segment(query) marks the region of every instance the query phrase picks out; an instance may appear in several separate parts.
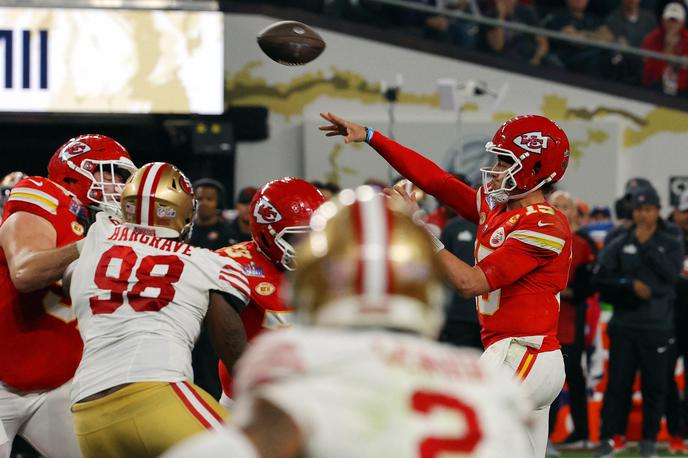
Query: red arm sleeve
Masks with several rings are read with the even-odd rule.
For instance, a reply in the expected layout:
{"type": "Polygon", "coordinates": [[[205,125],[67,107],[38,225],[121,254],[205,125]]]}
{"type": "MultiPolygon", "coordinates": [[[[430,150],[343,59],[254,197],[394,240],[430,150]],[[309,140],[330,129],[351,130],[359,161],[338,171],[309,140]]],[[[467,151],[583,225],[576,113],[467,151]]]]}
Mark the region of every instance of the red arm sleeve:
{"type": "Polygon", "coordinates": [[[479,220],[476,196],[477,192],[420,154],[398,143],[375,131],[370,141],[370,145],[391,165],[401,174],[427,193],[432,195],[444,204],[452,208],[464,218],[477,224],[479,220]]]}
{"type": "Polygon", "coordinates": [[[540,265],[540,259],[532,254],[526,245],[524,245],[517,241],[507,240],[504,245],[478,263],[477,265],[484,273],[490,287],[490,292],[512,284],[536,268],[540,265]]]}
{"type": "Polygon", "coordinates": [[[499,289],[512,284],[552,258],[561,254],[571,236],[562,214],[539,214],[524,217],[518,227],[508,235],[504,244],[477,264],[485,275],[491,290],[499,289]]]}

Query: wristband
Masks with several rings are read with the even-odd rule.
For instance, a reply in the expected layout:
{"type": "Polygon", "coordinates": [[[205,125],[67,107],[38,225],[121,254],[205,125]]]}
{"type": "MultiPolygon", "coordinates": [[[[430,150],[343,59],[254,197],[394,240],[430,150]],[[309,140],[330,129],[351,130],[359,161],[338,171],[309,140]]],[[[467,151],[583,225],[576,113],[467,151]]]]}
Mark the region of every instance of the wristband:
{"type": "Polygon", "coordinates": [[[370,127],[365,127],[366,135],[365,142],[369,144],[372,138],[374,131],[374,129],[370,127]]]}

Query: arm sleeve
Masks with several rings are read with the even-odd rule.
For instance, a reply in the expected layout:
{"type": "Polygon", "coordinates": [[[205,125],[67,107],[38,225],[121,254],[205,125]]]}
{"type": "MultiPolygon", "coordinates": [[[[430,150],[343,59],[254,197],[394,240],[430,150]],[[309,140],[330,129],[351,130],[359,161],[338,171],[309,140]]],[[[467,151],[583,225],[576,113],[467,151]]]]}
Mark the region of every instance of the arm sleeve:
{"type": "Polygon", "coordinates": [[[567,241],[571,237],[570,233],[556,217],[540,214],[535,218],[523,218],[521,223],[516,229],[509,233],[504,244],[477,264],[485,274],[492,291],[508,286],[546,262],[562,253],[567,241]],[[546,226],[539,226],[544,221],[546,226]]]}
{"type": "Polygon", "coordinates": [[[512,284],[536,268],[541,264],[541,259],[532,249],[518,241],[512,239],[505,242],[504,245],[478,263],[477,266],[482,270],[486,277],[491,291],[499,289],[512,284]]]}
{"type": "Polygon", "coordinates": [[[375,131],[370,141],[370,145],[391,165],[400,173],[424,191],[432,195],[444,204],[450,207],[466,219],[477,224],[479,219],[478,215],[477,192],[420,154],[398,143],[375,131]]]}

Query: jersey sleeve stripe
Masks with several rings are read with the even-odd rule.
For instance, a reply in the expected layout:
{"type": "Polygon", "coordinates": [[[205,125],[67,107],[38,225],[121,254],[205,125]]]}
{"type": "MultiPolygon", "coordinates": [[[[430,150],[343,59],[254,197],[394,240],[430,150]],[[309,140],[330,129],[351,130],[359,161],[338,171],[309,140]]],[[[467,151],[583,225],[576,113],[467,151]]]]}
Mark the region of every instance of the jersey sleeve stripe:
{"type": "MultiPolygon", "coordinates": [[[[245,285],[238,281],[234,278],[225,276],[222,274],[220,274],[219,279],[224,281],[230,284],[236,289],[238,289],[237,293],[246,296],[250,296],[250,289],[245,285]]],[[[246,301],[248,297],[242,297],[242,300],[246,301]]]]}
{"type": "Polygon", "coordinates": [[[245,277],[242,275],[235,272],[228,271],[226,270],[222,270],[219,274],[235,280],[246,287],[248,289],[250,289],[249,284],[245,277]]]}
{"type": "Polygon", "coordinates": [[[507,238],[512,238],[536,247],[550,250],[558,254],[561,253],[565,243],[566,242],[562,239],[533,231],[523,230],[515,231],[509,234],[507,238]]]}
{"type": "Polygon", "coordinates": [[[57,214],[57,203],[47,199],[42,196],[36,194],[23,192],[16,192],[13,190],[10,195],[7,201],[16,201],[30,203],[36,205],[46,211],[52,214],[57,214]]]}

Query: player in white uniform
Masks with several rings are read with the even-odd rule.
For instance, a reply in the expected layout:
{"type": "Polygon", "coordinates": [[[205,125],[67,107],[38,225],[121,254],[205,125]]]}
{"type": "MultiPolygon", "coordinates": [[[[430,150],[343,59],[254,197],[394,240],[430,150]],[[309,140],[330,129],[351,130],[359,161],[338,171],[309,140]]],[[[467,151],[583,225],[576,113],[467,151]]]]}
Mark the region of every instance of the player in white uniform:
{"type": "Polygon", "coordinates": [[[441,275],[427,234],[389,200],[367,186],[342,192],[336,201],[326,202],[311,220],[312,233],[298,249],[299,264],[293,279],[293,299],[302,322],[315,324],[261,335],[238,363],[236,423],[241,427],[198,436],[172,450],[166,457],[292,458],[298,456],[355,458],[431,458],[443,456],[500,457],[526,457],[530,455],[525,421],[530,406],[509,374],[482,365],[475,351],[455,348],[432,341],[441,323],[441,275]]]}
{"type": "Polygon", "coordinates": [[[168,163],[152,163],[144,166],[127,181],[121,197],[123,223],[101,212],[91,227],[71,276],[70,292],[84,345],[83,356],[73,381],[71,393],[75,429],[84,457],[156,457],[173,444],[195,433],[220,426],[226,413],[212,397],[192,384],[191,351],[204,318],[220,357],[231,368],[245,345],[245,336],[238,313],[247,301],[248,283],[237,263],[207,250],[190,246],[180,240],[191,225],[195,204],[189,181],[178,169],[168,163]]]}

